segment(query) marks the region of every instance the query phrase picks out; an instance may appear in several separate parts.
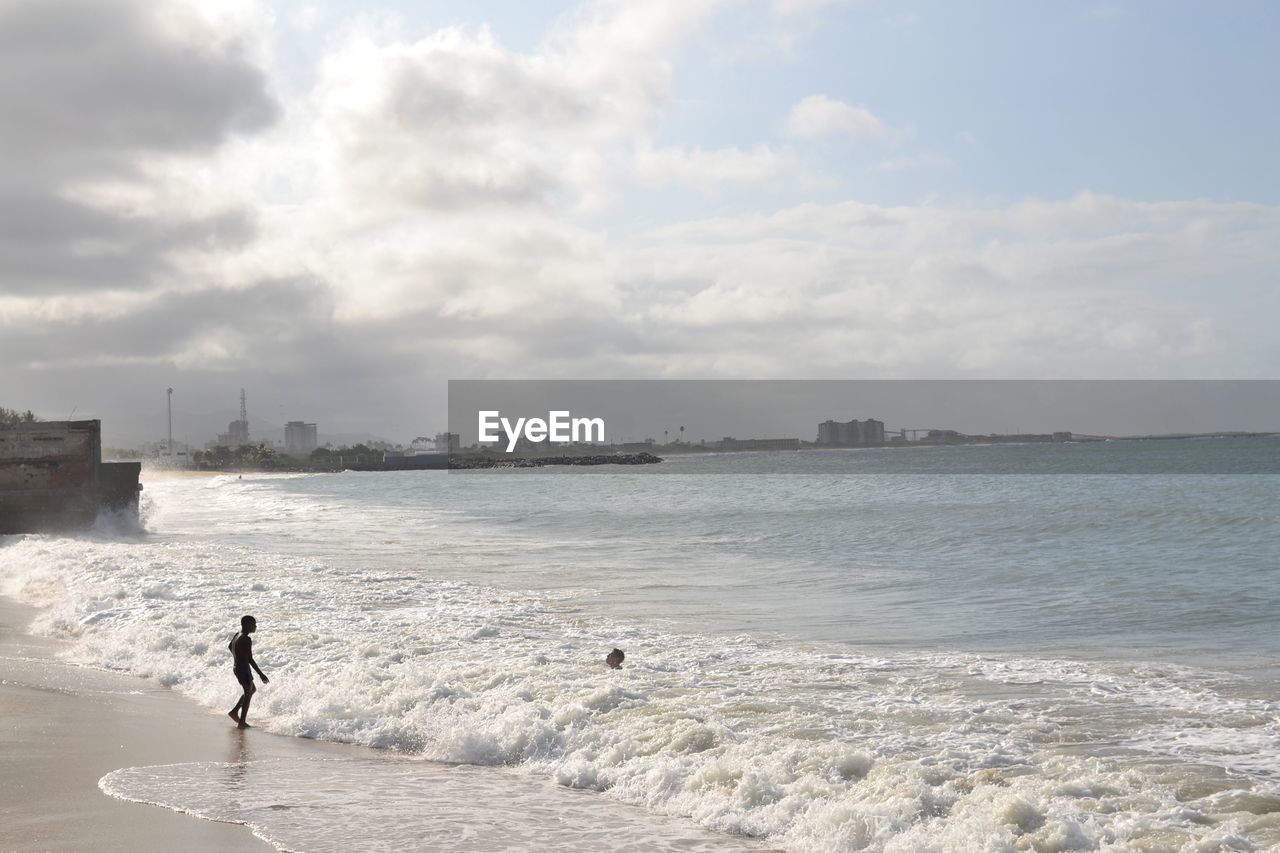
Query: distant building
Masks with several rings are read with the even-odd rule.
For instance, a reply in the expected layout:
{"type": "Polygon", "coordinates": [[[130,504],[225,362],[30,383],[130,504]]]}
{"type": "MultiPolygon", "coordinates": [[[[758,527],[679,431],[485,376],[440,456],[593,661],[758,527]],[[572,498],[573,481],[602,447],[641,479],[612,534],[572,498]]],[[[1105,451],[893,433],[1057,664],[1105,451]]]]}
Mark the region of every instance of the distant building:
{"type": "Polygon", "coordinates": [[[285,427],[285,452],[290,455],[297,456],[308,455],[318,447],[317,424],[299,421],[289,421],[285,427]]]}
{"type": "Polygon", "coordinates": [[[250,443],[248,425],[247,420],[236,420],[229,423],[227,432],[218,434],[215,445],[236,448],[250,443]]]}
{"type": "Polygon", "coordinates": [[[719,450],[726,451],[759,451],[796,450],[800,449],[800,438],[776,438],[736,439],[732,437],[724,437],[716,445],[719,450]]]}
{"type": "Polygon", "coordinates": [[[818,445],[846,447],[879,445],[885,442],[884,422],[873,419],[861,421],[854,419],[848,422],[828,420],[819,424],[817,441],[818,445]]]}
{"type": "MultiPolygon", "coordinates": [[[[142,444],[135,450],[130,458],[163,458],[172,457],[179,461],[184,461],[190,457],[193,449],[185,442],[174,441],[172,445],[172,454],[169,442],[165,439],[161,439],[142,444]]],[[[104,448],[104,454],[108,453],[104,448]]]]}
{"type": "Polygon", "coordinates": [[[827,420],[819,424],[818,430],[817,443],[821,445],[838,445],[843,443],[840,438],[841,434],[841,428],[848,425],[832,420],[827,420]]]}
{"type": "Polygon", "coordinates": [[[441,432],[434,435],[434,448],[436,452],[453,453],[460,451],[460,435],[456,433],[446,432],[441,432]]]}
{"type": "Polygon", "coordinates": [[[239,418],[229,423],[227,433],[219,433],[215,445],[236,448],[250,443],[246,393],[242,387],[240,394],[239,418]]]}

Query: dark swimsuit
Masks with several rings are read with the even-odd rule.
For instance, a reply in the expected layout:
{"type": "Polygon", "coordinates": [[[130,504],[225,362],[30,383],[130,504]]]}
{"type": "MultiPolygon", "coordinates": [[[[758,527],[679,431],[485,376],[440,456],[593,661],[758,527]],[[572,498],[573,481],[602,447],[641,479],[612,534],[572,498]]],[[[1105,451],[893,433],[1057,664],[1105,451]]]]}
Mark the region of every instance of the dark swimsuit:
{"type": "MultiPolygon", "coordinates": [[[[238,682],[245,687],[252,686],[253,680],[250,668],[247,662],[238,664],[233,664],[233,672],[238,682]]],[[[234,654],[234,643],[243,635],[237,635],[232,641],[231,646],[234,654]]]]}

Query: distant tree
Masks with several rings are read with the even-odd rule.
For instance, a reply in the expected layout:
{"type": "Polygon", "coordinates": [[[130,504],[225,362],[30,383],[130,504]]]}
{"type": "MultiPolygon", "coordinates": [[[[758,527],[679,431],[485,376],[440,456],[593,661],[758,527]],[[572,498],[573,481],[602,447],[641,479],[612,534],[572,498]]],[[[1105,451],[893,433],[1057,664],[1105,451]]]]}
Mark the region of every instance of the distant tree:
{"type": "Polygon", "coordinates": [[[40,420],[29,410],[24,412],[3,407],[0,407],[0,427],[8,427],[15,426],[26,423],[32,423],[40,420]]]}
{"type": "Polygon", "coordinates": [[[277,458],[276,450],[263,444],[247,444],[237,447],[232,453],[232,461],[238,465],[258,467],[270,467],[275,465],[277,458]]]}

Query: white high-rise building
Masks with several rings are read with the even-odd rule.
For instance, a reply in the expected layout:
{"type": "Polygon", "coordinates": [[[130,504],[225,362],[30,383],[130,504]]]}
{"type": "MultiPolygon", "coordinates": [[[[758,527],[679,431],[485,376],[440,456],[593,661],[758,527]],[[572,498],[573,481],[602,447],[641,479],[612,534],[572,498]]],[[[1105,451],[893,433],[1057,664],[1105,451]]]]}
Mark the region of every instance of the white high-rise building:
{"type": "Polygon", "coordinates": [[[289,421],[285,427],[285,452],[290,455],[308,455],[318,446],[317,427],[316,423],[307,423],[300,421],[289,421]]]}

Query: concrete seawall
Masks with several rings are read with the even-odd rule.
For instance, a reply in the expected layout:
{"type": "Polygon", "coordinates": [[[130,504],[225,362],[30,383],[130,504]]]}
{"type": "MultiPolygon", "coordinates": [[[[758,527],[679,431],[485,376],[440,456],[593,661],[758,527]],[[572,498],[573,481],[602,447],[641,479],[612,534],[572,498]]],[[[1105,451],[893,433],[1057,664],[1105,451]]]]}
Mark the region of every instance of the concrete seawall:
{"type": "Polygon", "coordinates": [[[100,509],[137,512],[140,468],[139,463],[102,463],[101,457],[100,422],[96,420],[37,422],[0,430],[0,534],[81,529],[93,526],[100,509]]]}

